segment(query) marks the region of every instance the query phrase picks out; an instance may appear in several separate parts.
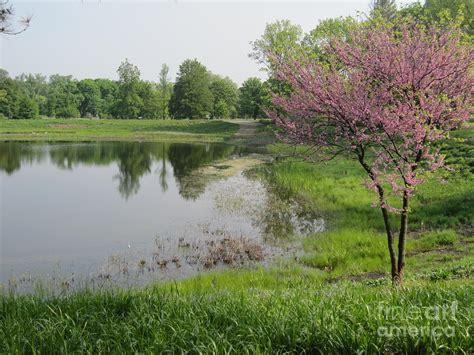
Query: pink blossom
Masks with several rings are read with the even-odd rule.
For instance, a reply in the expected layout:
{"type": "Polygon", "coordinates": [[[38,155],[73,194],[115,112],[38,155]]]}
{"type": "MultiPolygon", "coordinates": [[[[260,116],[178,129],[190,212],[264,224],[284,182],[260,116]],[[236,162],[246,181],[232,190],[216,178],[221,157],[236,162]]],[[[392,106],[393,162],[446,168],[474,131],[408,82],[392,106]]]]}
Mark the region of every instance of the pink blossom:
{"type": "Polygon", "coordinates": [[[411,24],[399,27],[397,34],[392,27],[359,29],[351,37],[351,43],[335,40],[327,44],[324,50],[330,59],[328,67],[308,57],[289,62],[278,61],[276,77],[289,84],[292,90],[290,95],[273,95],[274,109],[266,112],[283,131],[282,138],[288,142],[330,148],[355,154],[368,174],[372,189],[388,183],[394,193],[411,194],[416,186],[421,183],[420,173],[437,169],[443,165],[443,159],[438,150],[433,148],[433,143],[446,137],[451,130],[459,128],[469,117],[472,112],[469,105],[474,90],[474,52],[472,46],[462,44],[458,30],[434,28],[430,30],[423,30],[411,24]]]}

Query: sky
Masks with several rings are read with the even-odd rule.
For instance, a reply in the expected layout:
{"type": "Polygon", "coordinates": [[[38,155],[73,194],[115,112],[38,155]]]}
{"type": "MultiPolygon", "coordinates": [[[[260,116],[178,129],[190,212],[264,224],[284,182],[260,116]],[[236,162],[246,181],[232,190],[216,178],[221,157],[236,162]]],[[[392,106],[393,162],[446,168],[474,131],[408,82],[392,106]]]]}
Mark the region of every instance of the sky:
{"type": "Polygon", "coordinates": [[[313,0],[304,2],[292,1],[248,1],[233,2],[225,0],[215,1],[180,0],[164,1],[73,0],[44,2],[40,1],[11,1],[18,16],[33,15],[30,28],[18,36],[0,36],[0,67],[8,71],[12,77],[25,73],[31,73],[73,75],[76,79],[91,78],[104,78],[117,79],[116,69],[125,58],[139,67],[143,80],[157,81],[162,62],[170,66],[169,78],[174,81],[180,63],[187,58],[196,58],[214,73],[230,77],[240,85],[247,77],[256,76],[265,79],[265,74],[248,54],[251,50],[250,42],[261,36],[267,23],[282,19],[288,19],[308,31],[315,27],[320,19],[368,13],[370,0],[313,0]]]}

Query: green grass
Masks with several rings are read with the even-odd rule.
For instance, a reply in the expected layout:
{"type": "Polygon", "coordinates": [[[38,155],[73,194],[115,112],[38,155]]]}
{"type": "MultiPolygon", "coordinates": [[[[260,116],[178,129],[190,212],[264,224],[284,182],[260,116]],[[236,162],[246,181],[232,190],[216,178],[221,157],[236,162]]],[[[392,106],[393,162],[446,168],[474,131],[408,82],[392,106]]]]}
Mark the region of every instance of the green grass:
{"type": "MultiPolygon", "coordinates": [[[[353,276],[371,272],[376,273],[389,273],[389,263],[383,222],[380,210],[370,206],[377,201],[375,194],[367,189],[364,184],[365,175],[358,162],[345,158],[340,158],[324,163],[313,164],[294,158],[287,158],[272,166],[269,175],[270,180],[280,188],[283,194],[304,196],[309,203],[308,208],[319,211],[327,220],[329,227],[324,233],[319,233],[304,241],[306,254],[301,258],[302,265],[325,270],[330,278],[353,276]]],[[[442,151],[446,156],[447,163],[454,171],[442,172],[430,177],[418,188],[411,202],[411,214],[409,220],[409,229],[407,271],[410,278],[419,268],[430,269],[442,266],[448,266],[459,261],[472,261],[474,249],[473,227],[474,223],[474,175],[467,162],[472,160],[474,136],[474,130],[472,126],[452,134],[452,138],[442,144],[442,151]]],[[[274,145],[271,150],[288,155],[293,151],[284,146],[274,145]]],[[[391,215],[391,224],[395,229],[399,224],[398,215],[391,215]]],[[[391,199],[395,206],[399,201],[391,199]]]]}
{"type": "Polygon", "coordinates": [[[417,239],[413,239],[409,240],[408,250],[426,251],[433,250],[437,248],[441,248],[454,245],[458,238],[456,231],[450,229],[446,230],[436,230],[425,233],[421,237],[417,239]]]}
{"type": "MultiPolygon", "coordinates": [[[[280,193],[301,199],[307,208],[325,216],[328,226],[327,231],[303,239],[304,255],[296,260],[279,260],[270,267],[210,273],[173,283],[160,283],[141,290],[127,290],[104,292],[87,290],[61,296],[42,294],[23,296],[8,294],[0,295],[0,353],[54,353],[61,352],[136,353],[182,352],[203,353],[271,353],[300,352],[333,354],[362,352],[373,353],[474,353],[474,343],[472,323],[474,306],[474,202],[474,181],[472,173],[465,165],[473,136],[472,128],[453,135],[464,140],[450,140],[442,149],[458,171],[430,177],[417,191],[412,203],[407,250],[407,274],[403,288],[393,288],[388,277],[389,262],[382,220],[379,209],[370,207],[376,196],[363,185],[364,174],[355,161],[340,158],[324,164],[312,164],[294,159],[282,160],[270,165],[267,176],[280,193]]],[[[396,227],[399,218],[392,216],[392,222],[396,227]]]]}
{"type": "MultiPolygon", "coordinates": [[[[321,286],[294,275],[289,281],[267,289],[258,287],[238,290],[233,286],[220,285],[221,277],[209,276],[203,279],[141,291],[78,293],[71,297],[53,298],[46,301],[39,296],[21,297],[2,297],[0,305],[0,353],[161,353],[165,352],[220,353],[268,353],[301,352],[337,354],[354,353],[359,350],[369,353],[439,353],[468,353],[474,349],[473,340],[470,336],[474,295],[474,286],[464,283],[443,281],[411,286],[400,292],[389,286],[342,282],[321,286]]],[[[261,273],[263,280],[256,280],[258,286],[269,279],[268,273],[261,273]]],[[[250,278],[239,274],[233,276],[232,284],[239,282],[241,278],[250,278]]]]}
{"type": "Polygon", "coordinates": [[[217,120],[109,120],[71,119],[48,119],[26,120],[10,120],[2,119],[0,123],[0,140],[30,140],[53,141],[87,141],[110,140],[167,141],[196,141],[205,142],[224,141],[237,132],[239,128],[238,124],[217,120]]]}
{"type": "MultiPolygon", "coordinates": [[[[289,159],[274,165],[269,178],[287,194],[300,194],[310,201],[310,208],[317,210],[327,219],[329,226],[328,230],[305,240],[306,254],[301,261],[308,266],[321,268],[332,272],[336,276],[374,271],[387,273],[389,264],[383,222],[379,209],[371,207],[375,200],[375,195],[364,186],[363,175],[356,162],[342,159],[323,164],[310,164],[289,159]]],[[[410,218],[410,230],[417,233],[418,238],[424,233],[436,235],[436,230],[449,229],[447,233],[453,248],[462,249],[469,238],[462,238],[463,230],[473,225],[474,211],[474,182],[472,178],[453,174],[449,180],[441,181],[434,177],[419,188],[412,202],[412,214],[410,218]]],[[[412,244],[425,251],[430,246],[428,242],[412,244]]],[[[391,221],[394,228],[399,224],[398,216],[392,214],[391,221]]],[[[411,267],[408,259],[408,272],[411,267]]],[[[436,249],[436,245],[431,246],[436,249]]]]}

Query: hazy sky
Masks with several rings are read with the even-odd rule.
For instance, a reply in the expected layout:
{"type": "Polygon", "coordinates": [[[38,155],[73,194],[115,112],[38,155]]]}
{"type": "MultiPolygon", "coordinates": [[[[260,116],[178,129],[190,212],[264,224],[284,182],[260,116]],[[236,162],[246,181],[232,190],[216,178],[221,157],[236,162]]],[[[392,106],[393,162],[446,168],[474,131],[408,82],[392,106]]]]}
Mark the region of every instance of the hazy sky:
{"type": "Polygon", "coordinates": [[[101,77],[117,79],[116,69],[124,57],[139,67],[144,79],[156,81],[162,62],[170,65],[170,78],[174,80],[179,65],[185,58],[197,58],[213,72],[230,77],[238,83],[251,76],[265,76],[248,56],[251,48],[249,42],[255,40],[263,33],[266,23],[281,19],[288,19],[302,26],[305,31],[313,29],[320,19],[369,12],[369,0],[314,0],[305,2],[287,1],[242,2],[219,1],[210,2],[194,1],[106,1],[98,2],[89,0],[83,1],[29,2],[12,0],[18,15],[33,15],[32,26],[19,36],[0,36],[0,67],[6,69],[12,77],[23,73],[70,74],[79,79],[101,77]]]}

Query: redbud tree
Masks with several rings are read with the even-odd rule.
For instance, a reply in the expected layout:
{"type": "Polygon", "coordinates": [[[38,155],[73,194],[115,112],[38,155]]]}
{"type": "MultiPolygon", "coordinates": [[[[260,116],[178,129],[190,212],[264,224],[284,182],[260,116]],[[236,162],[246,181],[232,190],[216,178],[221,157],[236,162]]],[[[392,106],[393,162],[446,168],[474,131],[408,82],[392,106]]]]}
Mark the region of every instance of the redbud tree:
{"type": "Polygon", "coordinates": [[[462,42],[460,32],[453,28],[437,28],[423,29],[412,23],[395,26],[362,27],[352,31],[349,41],[335,39],[324,44],[325,62],[303,57],[294,60],[284,59],[276,53],[267,53],[275,63],[275,76],[290,87],[290,94],[273,95],[273,107],[267,113],[281,129],[281,138],[288,142],[307,145],[318,151],[332,154],[347,153],[355,157],[367,174],[369,187],[375,191],[384,222],[391,264],[391,277],[396,284],[402,281],[405,264],[405,243],[407,235],[410,199],[426,173],[440,168],[443,164],[442,156],[434,143],[447,137],[450,131],[458,128],[470,117],[470,103],[474,86],[474,52],[472,46],[462,42]],[[398,232],[398,254],[394,244],[397,235],[390,224],[389,213],[400,213],[400,224],[398,232]],[[400,197],[399,204],[390,205],[386,197],[392,194],[400,197]]]}

